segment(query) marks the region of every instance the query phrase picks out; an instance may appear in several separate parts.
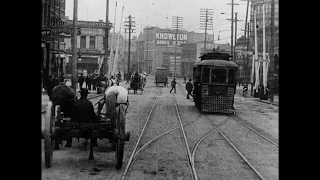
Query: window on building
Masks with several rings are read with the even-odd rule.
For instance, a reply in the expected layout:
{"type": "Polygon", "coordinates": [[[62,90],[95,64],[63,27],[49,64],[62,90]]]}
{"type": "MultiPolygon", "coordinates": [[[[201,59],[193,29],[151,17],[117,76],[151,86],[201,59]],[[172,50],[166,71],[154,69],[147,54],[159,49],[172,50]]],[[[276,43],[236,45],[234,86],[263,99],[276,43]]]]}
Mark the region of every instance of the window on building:
{"type": "Polygon", "coordinates": [[[89,49],[95,49],[95,36],[90,36],[89,47],[89,49]]]}
{"type": "Polygon", "coordinates": [[[81,36],[80,39],[80,48],[86,48],[86,36],[81,36]]]}

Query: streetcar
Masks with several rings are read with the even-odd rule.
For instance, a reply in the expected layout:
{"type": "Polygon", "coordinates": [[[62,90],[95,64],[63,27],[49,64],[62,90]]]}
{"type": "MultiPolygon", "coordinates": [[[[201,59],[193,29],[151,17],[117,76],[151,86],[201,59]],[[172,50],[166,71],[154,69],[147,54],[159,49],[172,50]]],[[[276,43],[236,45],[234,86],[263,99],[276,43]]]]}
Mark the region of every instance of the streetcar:
{"type": "Polygon", "coordinates": [[[225,52],[218,51],[214,50],[201,54],[201,60],[193,65],[193,78],[196,84],[193,91],[195,106],[202,112],[227,113],[233,113],[234,96],[236,88],[236,76],[238,65],[235,63],[229,60],[231,56],[229,53],[225,52]]]}

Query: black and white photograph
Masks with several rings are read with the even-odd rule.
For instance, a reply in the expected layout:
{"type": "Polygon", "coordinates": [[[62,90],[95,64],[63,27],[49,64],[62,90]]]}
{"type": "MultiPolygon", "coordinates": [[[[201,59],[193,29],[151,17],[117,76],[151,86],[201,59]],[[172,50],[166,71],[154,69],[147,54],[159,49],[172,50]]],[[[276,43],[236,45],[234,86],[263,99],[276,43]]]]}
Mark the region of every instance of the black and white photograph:
{"type": "Polygon", "coordinates": [[[279,48],[279,0],[105,0],[41,0],[41,70],[41,180],[48,180],[233,180],[280,180],[279,157],[279,48]]]}

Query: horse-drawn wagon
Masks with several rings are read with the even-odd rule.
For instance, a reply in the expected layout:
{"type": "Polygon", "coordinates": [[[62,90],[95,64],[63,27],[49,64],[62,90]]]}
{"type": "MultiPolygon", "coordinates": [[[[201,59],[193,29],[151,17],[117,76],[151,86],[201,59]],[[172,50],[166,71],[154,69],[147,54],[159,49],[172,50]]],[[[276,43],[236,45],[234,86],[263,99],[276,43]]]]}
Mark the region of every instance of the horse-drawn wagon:
{"type": "Polygon", "coordinates": [[[130,133],[125,131],[125,125],[126,121],[125,119],[126,113],[129,103],[126,89],[120,86],[113,86],[108,89],[102,97],[95,105],[98,105],[97,110],[95,113],[95,119],[91,122],[77,122],[77,120],[72,118],[77,116],[70,116],[71,113],[66,112],[66,109],[73,111],[73,108],[77,108],[72,104],[74,103],[72,95],[74,92],[74,101],[76,98],[74,91],[70,87],[63,85],[62,89],[59,93],[68,91],[71,96],[68,101],[59,101],[55,100],[49,101],[46,105],[45,111],[42,112],[42,139],[44,139],[44,144],[45,164],[47,168],[52,167],[53,155],[55,144],[71,138],[83,138],[87,140],[90,139],[90,151],[89,158],[90,160],[94,159],[93,152],[93,139],[100,139],[107,138],[116,152],[115,154],[116,162],[116,168],[120,169],[123,161],[124,147],[124,143],[130,139],[130,133]],[[66,106],[70,106],[67,109],[66,106]]]}
{"type": "Polygon", "coordinates": [[[127,89],[129,94],[129,90],[134,90],[134,93],[137,93],[137,90],[140,90],[141,92],[141,94],[146,83],[146,79],[145,75],[141,75],[137,73],[135,75],[131,76],[130,83],[129,82],[129,87],[127,89]]]}

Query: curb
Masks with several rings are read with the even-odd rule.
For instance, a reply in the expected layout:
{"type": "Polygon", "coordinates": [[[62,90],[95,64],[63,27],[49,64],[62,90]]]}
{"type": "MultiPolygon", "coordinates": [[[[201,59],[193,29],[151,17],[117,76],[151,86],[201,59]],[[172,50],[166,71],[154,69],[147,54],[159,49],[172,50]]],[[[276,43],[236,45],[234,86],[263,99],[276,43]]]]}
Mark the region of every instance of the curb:
{"type": "Polygon", "coordinates": [[[270,102],[258,99],[257,101],[265,103],[270,104],[277,106],[279,106],[279,104],[274,102],[270,102]]]}

